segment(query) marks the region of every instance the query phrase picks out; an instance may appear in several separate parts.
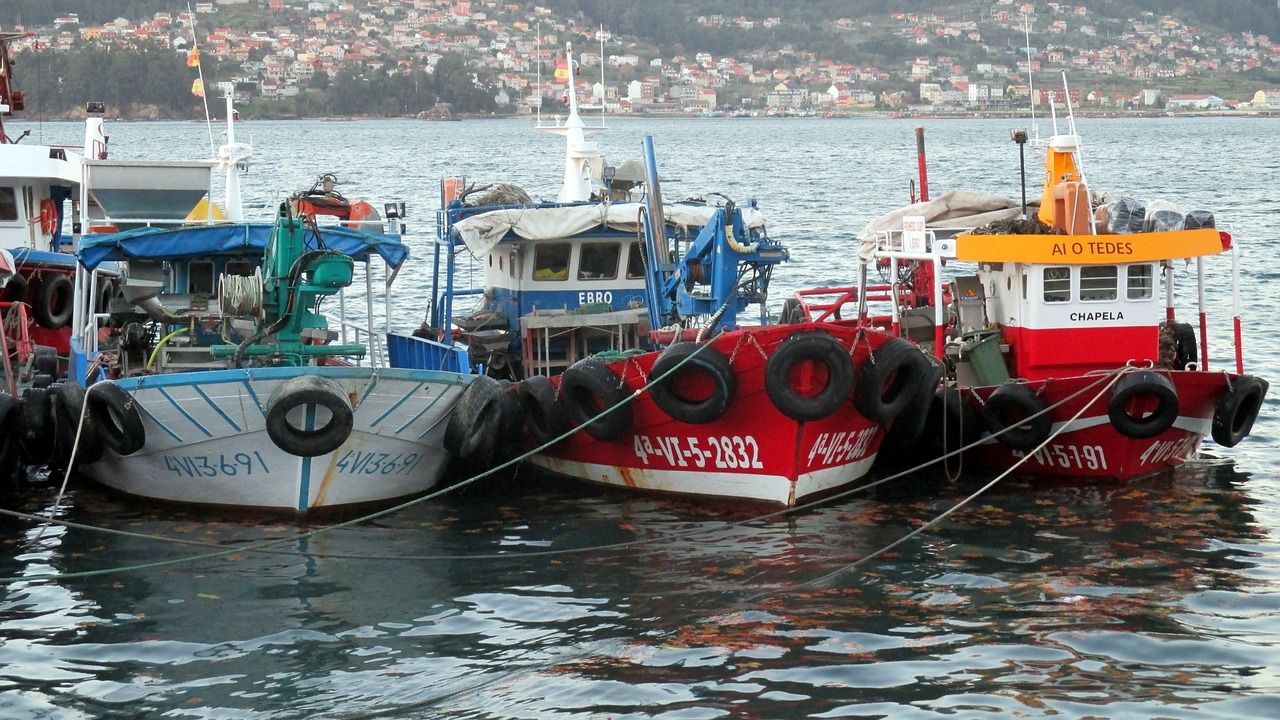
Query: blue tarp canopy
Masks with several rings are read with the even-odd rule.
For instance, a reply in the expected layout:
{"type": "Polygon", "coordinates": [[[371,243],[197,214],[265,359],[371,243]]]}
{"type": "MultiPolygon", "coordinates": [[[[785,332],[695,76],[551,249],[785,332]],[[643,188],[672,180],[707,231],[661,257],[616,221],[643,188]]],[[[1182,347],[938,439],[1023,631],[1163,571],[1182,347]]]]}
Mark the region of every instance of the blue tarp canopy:
{"type": "MultiPolygon", "coordinates": [[[[232,223],[220,225],[187,226],[167,228],[148,227],[102,235],[95,234],[83,236],[76,253],[81,263],[88,269],[96,268],[105,261],[156,260],[205,257],[216,254],[263,254],[269,244],[274,225],[267,223],[232,223]]],[[[409,248],[396,236],[376,234],[340,226],[330,226],[319,229],[322,243],[317,241],[316,232],[313,228],[306,228],[305,244],[308,249],[328,248],[361,259],[375,252],[391,267],[397,267],[409,256],[409,248]]]]}

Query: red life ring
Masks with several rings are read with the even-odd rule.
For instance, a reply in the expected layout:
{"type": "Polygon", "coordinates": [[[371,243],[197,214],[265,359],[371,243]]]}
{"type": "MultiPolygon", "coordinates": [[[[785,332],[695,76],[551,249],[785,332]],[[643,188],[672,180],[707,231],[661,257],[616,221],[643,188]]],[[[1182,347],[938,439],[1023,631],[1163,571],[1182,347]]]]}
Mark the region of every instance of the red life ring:
{"type": "Polygon", "coordinates": [[[57,207],[54,201],[50,198],[44,198],[40,204],[40,225],[42,233],[46,235],[51,235],[56,232],[58,219],[57,214],[57,207]]]}

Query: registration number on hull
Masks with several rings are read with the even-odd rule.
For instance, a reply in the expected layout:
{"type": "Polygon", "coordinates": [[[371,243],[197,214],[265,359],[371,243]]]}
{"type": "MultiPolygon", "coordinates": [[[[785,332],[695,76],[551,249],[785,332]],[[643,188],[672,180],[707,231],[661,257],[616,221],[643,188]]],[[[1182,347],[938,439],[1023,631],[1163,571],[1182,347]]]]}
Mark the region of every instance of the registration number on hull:
{"type": "MultiPolygon", "coordinates": [[[[1045,467],[1054,468],[1092,470],[1108,470],[1105,452],[1101,445],[1051,444],[1037,451],[1031,455],[1031,461],[1045,467]]],[[[1025,457],[1027,453],[1013,449],[1012,454],[1016,457],[1025,457]]]]}
{"type": "Polygon", "coordinates": [[[713,436],[708,438],[636,435],[633,441],[635,455],[647,466],[652,458],[658,461],[665,460],[670,466],[702,468],[710,466],[719,469],[764,469],[756,439],[751,436],[713,436]],[[708,446],[703,447],[704,440],[708,446]]]}

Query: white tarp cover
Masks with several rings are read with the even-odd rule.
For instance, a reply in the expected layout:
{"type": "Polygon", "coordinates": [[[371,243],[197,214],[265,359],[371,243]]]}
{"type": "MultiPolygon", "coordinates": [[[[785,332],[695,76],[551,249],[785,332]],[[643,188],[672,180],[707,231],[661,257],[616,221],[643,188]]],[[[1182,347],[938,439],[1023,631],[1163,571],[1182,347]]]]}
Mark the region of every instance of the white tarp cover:
{"type": "Polygon", "coordinates": [[[858,237],[860,244],[860,254],[869,259],[874,255],[876,235],[884,231],[901,232],[902,220],[904,216],[923,216],[926,221],[926,227],[932,230],[960,230],[985,226],[994,221],[1017,217],[1021,214],[1021,204],[998,195],[953,189],[930,201],[905,206],[874,219],[864,227],[858,237]]]}
{"type": "MultiPolygon", "coordinates": [[[[614,230],[635,233],[639,227],[639,213],[644,203],[612,203],[607,205],[600,203],[547,208],[525,207],[504,208],[466,218],[454,224],[453,227],[475,257],[484,257],[510,230],[525,240],[541,240],[565,238],[605,225],[614,230]]],[[[704,205],[673,204],[664,206],[665,223],[681,228],[699,228],[709,222],[718,207],[704,205]]],[[[744,222],[752,229],[761,229],[765,225],[763,213],[753,208],[742,208],[744,222]]]]}

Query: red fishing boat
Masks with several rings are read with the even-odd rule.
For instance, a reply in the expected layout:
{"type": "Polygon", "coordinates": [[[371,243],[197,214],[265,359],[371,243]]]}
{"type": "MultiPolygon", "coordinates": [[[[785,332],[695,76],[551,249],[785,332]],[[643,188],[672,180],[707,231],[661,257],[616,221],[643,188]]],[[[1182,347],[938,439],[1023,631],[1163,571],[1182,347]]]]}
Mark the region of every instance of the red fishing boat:
{"type": "MultiPolygon", "coordinates": [[[[964,469],[992,473],[1014,469],[1021,474],[1127,480],[1177,466],[1194,456],[1207,435],[1222,447],[1233,447],[1249,434],[1269,386],[1266,380],[1244,373],[1238,290],[1238,247],[1230,235],[1217,229],[1210,212],[1181,212],[1168,203],[1143,204],[1129,197],[1094,204],[1081,169],[1079,140],[1072,120],[1069,131],[1047,140],[1044,185],[1038,210],[1008,202],[1002,219],[957,233],[964,220],[952,218],[934,227],[927,219],[938,206],[956,207],[955,198],[910,206],[869,225],[862,237],[863,279],[858,289],[848,289],[840,302],[862,300],[862,313],[871,317],[877,297],[888,301],[888,311],[873,321],[924,346],[934,357],[940,378],[929,413],[899,419],[884,450],[905,465],[921,460],[920,447],[931,446],[934,457],[964,447],[964,469]],[[1235,318],[1229,325],[1209,322],[1206,287],[1231,288],[1235,318]],[[1219,367],[1208,349],[1212,335],[1233,337],[1235,367],[1219,367]],[[1175,288],[1175,268],[1192,266],[1193,291],[1175,288]],[[896,282],[875,286],[865,279],[878,270],[896,282]],[[1225,259],[1211,274],[1208,260],[1225,259]],[[943,283],[943,262],[952,278],[943,283]]],[[[811,294],[801,293],[800,317],[811,316],[811,294]]],[[[995,210],[975,202],[975,212],[995,210]]]]}
{"type": "Polygon", "coordinates": [[[689,246],[677,254],[673,240],[652,229],[664,227],[651,139],[645,138],[650,200],[644,219],[646,250],[646,289],[653,350],[581,359],[555,378],[531,377],[519,383],[518,394],[531,435],[542,445],[561,435],[562,419],[581,430],[544,449],[532,462],[562,475],[619,486],[790,505],[837,489],[863,477],[875,460],[886,424],[917,398],[928,367],[923,355],[909,343],[857,321],[738,326],[736,313],[748,303],[763,301],[773,265],[786,258],[786,251],[760,230],[749,229],[735,205],[721,207],[689,246]]]}

